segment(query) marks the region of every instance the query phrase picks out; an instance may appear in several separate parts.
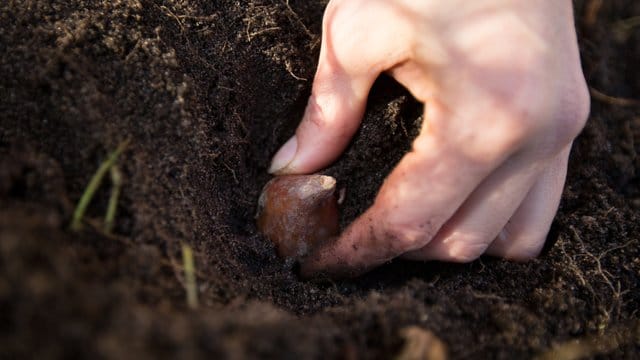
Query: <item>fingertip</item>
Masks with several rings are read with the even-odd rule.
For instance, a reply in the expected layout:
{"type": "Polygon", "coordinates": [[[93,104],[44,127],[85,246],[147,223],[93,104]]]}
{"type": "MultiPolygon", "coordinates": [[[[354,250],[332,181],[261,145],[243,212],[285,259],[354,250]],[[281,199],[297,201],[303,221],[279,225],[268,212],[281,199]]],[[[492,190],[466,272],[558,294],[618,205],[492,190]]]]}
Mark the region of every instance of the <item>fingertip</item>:
{"type": "Polygon", "coordinates": [[[351,86],[347,83],[343,83],[345,79],[332,79],[332,83],[321,85],[326,88],[310,97],[304,116],[297,129],[295,136],[288,141],[277,153],[272,162],[269,172],[278,174],[287,173],[310,173],[327,166],[337,159],[342,152],[347,146],[360,124],[364,110],[366,99],[360,99],[344,89],[351,86]]]}
{"type": "Polygon", "coordinates": [[[336,249],[339,238],[334,238],[314,249],[312,249],[308,255],[302,259],[299,265],[299,274],[301,278],[306,279],[331,278],[344,278],[353,277],[356,275],[350,275],[350,267],[343,261],[339,261],[340,257],[336,253],[336,249]]]}
{"type": "Polygon", "coordinates": [[[300,273],[303,278],[313,277],[352,278],[359,276],[399,255],[393,243],[387,243],[389,239],[384,236],[384,231],[379,230],[380,222],[379,217],[372,214],[374,209],[370,208],[344,230],[340,236],[331,240],[312,250],[302,263],[300,273]]]}
{"type": "Polygon", "coordinates": [[[324,260],[320,257],[310,257],[301,261],[299,265],[299,276],[303,279],[309,280],[314,279],[330,278],[331,279],[348,279],[357,277],[367,272],[371,267],[356,267],[340,261],[336,262],[324,260]]]}
{"type": "Polygon", "coordinates": [[[297,144],[297,138],[295,135],[289,139],[278,151],[275,156],[274,156],[268,171],[271,174],[281,174],[285,173],[288,166],[292,161],[296,154],[298,145],[297,144]]]}
{"type": "MultiPolygon", "coordinates": [[[[297,147],[295,156],[286,167],[287,172],[305,173],[316,171],[328,165],[338,157],[347,144],[359,123],[357,118],[355,124],[351,124],[352,120],[345,116],[350,110],[345,108],[344,103],[338,100],[341,94],[330,91],[326,93],[317,91],[309,99],[304,115],[296,131],[297,147]]],[[[326,84],[322,85],[320,80],[316,79],[314,87],[326,86],[326,84]]],[[[334,82],[329,86],[336,86],[334,82]]]]}
{"type": "Polygon", "coordinates": [[[339,237],[334,237],[314,248],[310,251],[306,257],[301,260],[300,269],[300,276],[307,279],[312,278],[326,277],[335,278],[352,278],[364,273],[367,269],[359,257],[363,254],[358,250],[364,250],[360,244],[362,236],[359,224],[362,219],[362,215],[342,232],[339,237]]]}

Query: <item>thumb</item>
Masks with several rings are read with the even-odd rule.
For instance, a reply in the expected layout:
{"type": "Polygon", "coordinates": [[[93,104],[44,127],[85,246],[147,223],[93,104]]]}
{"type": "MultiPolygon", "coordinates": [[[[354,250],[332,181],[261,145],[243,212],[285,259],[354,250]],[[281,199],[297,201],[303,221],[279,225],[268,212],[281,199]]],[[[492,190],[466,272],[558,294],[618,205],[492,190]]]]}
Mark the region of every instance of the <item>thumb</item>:
{"type": "Polygon", "coordinates": [[[323,36],[318,66],[312,87],[312,91],[304,116],[293,137],[285,143],[275,156],[268,172],[277,174],[308,173],[317,171],[334,161],[346,147],[359,126],[365,109],[368,92],[382,69],[374,68],[372,57],[363,57],[363,37],[367,32],[353,30],[358,25],[348,19],[354,17],[349,9],[329,5],[326,12],[323,23],[323,36]]]}
{"type": "Polygon", "coordinates": [[[278,174],[293,173],[310,173],[325,167],[336,159],[346,147],[359,126],[365,109],[368,92],[375,78],[354,75],[346,69],[338,67],[325,57],[321,57],[320,63],[314,81],[312,92],[307,105],[304,116],[293,137],[286,142],[273,158],[269,172],[278,174]]]}

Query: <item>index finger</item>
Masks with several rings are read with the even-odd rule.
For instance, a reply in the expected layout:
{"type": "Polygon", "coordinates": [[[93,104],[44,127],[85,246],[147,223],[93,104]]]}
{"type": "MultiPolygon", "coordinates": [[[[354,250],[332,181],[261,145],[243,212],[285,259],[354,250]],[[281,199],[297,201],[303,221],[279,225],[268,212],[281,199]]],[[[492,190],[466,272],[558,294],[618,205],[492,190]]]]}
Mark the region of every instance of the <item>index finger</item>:
{"type": "MultiPolygon", "coordinates": [[[[496,141],[492,147],[495,151],[478,156],[471,156],[468,148],[474,146],[468,143],[466,150],[454,141],[445,118],[452,120],[448,110],[435,103],[430,103],[424,116],[431,121],[425,124],[410,153],[406,154],[384,183],[373,205],[344,231],[340,237],[313,250],[302,262],[301,275],[307,277],[320,273],[336,277],[354,277],[409,251],[418,249],[427,244],[474,190],[513,150],[513,144],[506,142],[500,143],[496,141]]],[[[492,139],[491,130],[486,130],[484,140],[492,139]]],[[[502,129],[497,128],[493,131],[503,134],[502,129]]]]}

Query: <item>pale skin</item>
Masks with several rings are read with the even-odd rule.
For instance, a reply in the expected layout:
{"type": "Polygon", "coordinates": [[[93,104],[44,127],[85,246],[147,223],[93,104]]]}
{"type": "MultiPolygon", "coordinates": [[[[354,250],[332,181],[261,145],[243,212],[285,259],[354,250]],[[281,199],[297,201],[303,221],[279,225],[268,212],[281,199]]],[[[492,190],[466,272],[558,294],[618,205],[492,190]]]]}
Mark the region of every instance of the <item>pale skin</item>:
{"type": "Polygon", "coordinates": [[[324,15],[320,58],[306,112],[295,134],[274,157],[270,172],[278,174],[303,174],[315,172],[330,164],[340,156],[360,124],[372,83],[383,72],[390,74],[425,105],[423,125],[409,152],[400,161],[381,187],[372,206],[349,226],[336,240],[313,252],[302,264],[303,275],[324,274],[339,276],[355,276],[397,257],[409,259],[469,262],[485,254],[521,261],[536,257],[542,248],[559,203],[566,176],[568,157],[572,142],[584,126],[589,110],[589,96],[581,68],[570,0],[479,0],[475,1],[399,0],[331,0],[324,15]]]}

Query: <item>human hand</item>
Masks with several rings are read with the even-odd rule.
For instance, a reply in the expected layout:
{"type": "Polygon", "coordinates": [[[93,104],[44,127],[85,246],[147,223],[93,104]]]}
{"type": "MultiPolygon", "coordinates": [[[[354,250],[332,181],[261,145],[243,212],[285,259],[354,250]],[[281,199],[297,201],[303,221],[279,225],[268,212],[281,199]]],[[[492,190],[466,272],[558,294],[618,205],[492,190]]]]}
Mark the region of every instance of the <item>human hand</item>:
{"type": "Polygon", "coordinates": [[[340,155],[359,126],[371,86],[379,73],[387,71],[425,105],[423,126],[412,147],[385,181],[371,207],[348,227],[336,240],[314,251],[302,264],[303,275],[325,272],[331,275],[357,275],[398,256],[418,260],[471,261],[486,253],[514,260],[528,260],[540,252],[560,201],[571,143],[584,126],[589,110],[589,96],[581,69],[570,0],[515,1],[511,0],[455,1],[411,0],[331,0],[324,15],[322,44],[319,62],[306,112],[295,134],[274,157],[270,172],[280,174],[311,173],[331,163],[340,155]]]}

